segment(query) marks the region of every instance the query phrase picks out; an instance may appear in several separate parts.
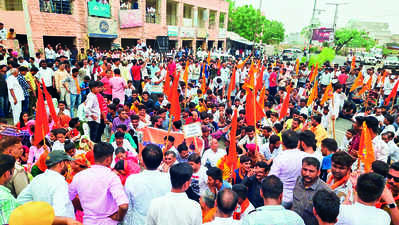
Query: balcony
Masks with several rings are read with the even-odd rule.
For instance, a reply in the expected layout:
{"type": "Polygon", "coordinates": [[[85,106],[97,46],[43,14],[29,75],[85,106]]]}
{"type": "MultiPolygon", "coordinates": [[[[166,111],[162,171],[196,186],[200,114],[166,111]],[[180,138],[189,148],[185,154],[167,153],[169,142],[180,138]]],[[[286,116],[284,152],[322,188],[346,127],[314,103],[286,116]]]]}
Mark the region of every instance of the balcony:
{"type": "Polygon", "coordinates": [[[120,10],[124,10],[139,9],[138,0],[121,0],[120,3],[120,10]]]}
{"type": "Polygon", "coordinates": [[[49,13],[64,14],[72,14],[71,4],[71,0],[64,0],[60,1],[52,0],[39,0],[40,7],[40,11],[43,12],[49,13]]]}

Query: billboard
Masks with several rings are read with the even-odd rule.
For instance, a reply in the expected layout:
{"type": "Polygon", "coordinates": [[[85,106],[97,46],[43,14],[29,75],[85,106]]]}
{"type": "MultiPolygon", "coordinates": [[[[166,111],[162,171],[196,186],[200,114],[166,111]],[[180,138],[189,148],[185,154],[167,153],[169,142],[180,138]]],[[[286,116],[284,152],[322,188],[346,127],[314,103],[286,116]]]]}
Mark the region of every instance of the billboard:
{"type": "Polygon", "coordinates": [[[334,37],[334,29],[332,28],[321,28],[317,29],[314,29],[313,31],[312,40],[322,42],[329,41],[333,41],[334,37]]]}
{"type": "Polygon", "coordinates": [[[90,37],[105,38],[117,38],[117,22],[111,19],[107,19],[94,17],[88,17],[88,36],[90,37]]]}
{"type": "Polygon", "coordinates": [[[125,28],[140,27],[144,25],[144,23],[142,13],[140,9],[133,9],[131,10],[120,10],[119,12],[120,16],[120,28],[125,28]]]}
{"type": "Polygon", "coordinates": [[[88,10],[89,16],[95,16],[109,18],[111,17],[111,8],[109,4],[105,4],[98,2],[94,0],[90,0],[92,1],[88,1],[88,10]]]}

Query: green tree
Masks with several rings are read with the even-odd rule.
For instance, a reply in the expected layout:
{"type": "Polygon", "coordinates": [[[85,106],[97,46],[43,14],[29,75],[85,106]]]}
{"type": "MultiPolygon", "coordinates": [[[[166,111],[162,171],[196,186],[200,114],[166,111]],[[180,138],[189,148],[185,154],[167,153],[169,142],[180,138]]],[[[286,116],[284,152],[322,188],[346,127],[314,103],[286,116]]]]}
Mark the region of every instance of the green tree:
{"type": "Polygon", "coordinates": [[[262,40],[263,43],[280,43],[284,38],[284,29],[283,24],[277,21],[271,21],[262,16],[260,10],[257,10],[250,5],[246,5],[239,7],[235,7],[234,2],[227,0],[230,2],[229,11],[229,17],[228,30],[236,33],[250,41],[260,42],[262,40]]]}
{"type": "Polygon", "coordinates": [[[343,48],[344,46],[358,48],[365,48],[368,50],[373,47],[374,47],[376,43],[374,39],[373,39],[364,31],[360,31],[356,29],[342,28],[343,29],[338,29],[335,33],[335,38],[334,42],[336,47],[335,48],[335,52],[337,52],[343,48]]]}

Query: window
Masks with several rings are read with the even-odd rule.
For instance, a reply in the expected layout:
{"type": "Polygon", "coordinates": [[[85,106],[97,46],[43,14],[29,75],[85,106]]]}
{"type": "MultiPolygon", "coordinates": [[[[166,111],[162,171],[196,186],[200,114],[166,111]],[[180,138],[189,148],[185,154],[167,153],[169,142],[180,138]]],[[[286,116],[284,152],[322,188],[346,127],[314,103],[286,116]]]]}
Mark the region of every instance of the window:
{"type": "Polygon", "coordinates": [[[150,23],[159,24],[160,22],[160,14],[159,10],[160,6],[160,1],[158,0],[146,0],[146,23],[150,23]]]}
{"type": "Polygon", "coordinates": [[[5,10],[10,11],[21,11],[23,10],[22,1],[23,0],[5,0],[5,10]]]}
{"type": "Polygon", "coordinates": [[[224,28],[225,22],[225,18],[226,14],[221,12],[220,11],[219,18],[219,28],[224,28]]]}
{"type": "Polygon", "coordinates": [[[209,29],[215,29],[216,21],[216,16],[217,12],[212,10],[210,11],[209,22],[209,29]]]}
{"type": "Polygon", "coordinates": [[[138,1],[139,0],[120,0],[120,9],[123,10],[137,9],[139,8],[138,1]]]}
{"type": "Polygon", "coordinates": [[[40,11],[43,12],[51,13],[64,14],[71,14],[72,9],[71,8],[71,0],[39,0],[40,6],[40,11]]]}

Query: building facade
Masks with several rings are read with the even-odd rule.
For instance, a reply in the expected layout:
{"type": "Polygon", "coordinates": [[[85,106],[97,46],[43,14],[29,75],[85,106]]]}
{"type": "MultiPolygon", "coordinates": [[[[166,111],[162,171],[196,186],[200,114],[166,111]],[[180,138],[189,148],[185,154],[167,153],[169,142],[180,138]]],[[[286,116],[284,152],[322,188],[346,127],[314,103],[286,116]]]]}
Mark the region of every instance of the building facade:
{"type": "Polygon", "coordinates": [[[143,40],[151,47],[156,47],[156,40],[158,36],[169,36],[169,48],[191,47],[195,50],[199,47],[207,49],[215,47],[220,48],[226,48],[226,41],[229,3],[224,0],[0,0],[0,22],[4,23],[6,28],[13,28],[17,34],[17,38],[22,44],[27,42],[27,37],[31,37],[35,50],[42,49],[48,44],[54,45],[61,43],[68,45],[75,45],[79,48],[86,48],[90,46],[108,48],[112,46],[134,46],[138,40],[143,40]],[[23,15],[29,15],[29,21],[32,32],[28,35],[27,22],[23,15]]]}

